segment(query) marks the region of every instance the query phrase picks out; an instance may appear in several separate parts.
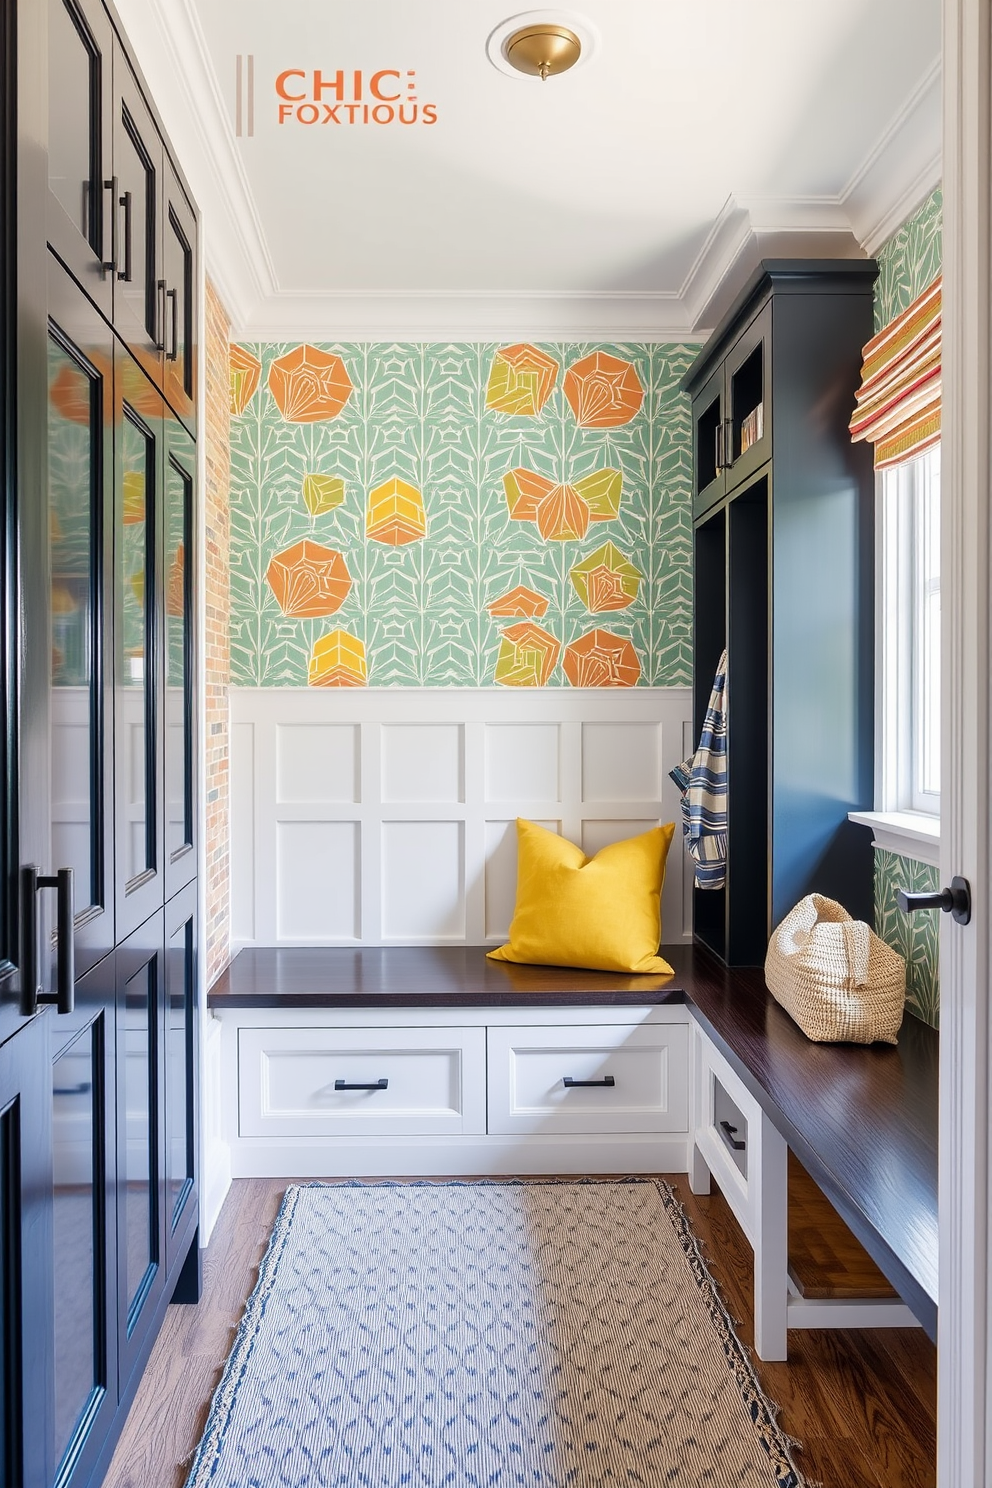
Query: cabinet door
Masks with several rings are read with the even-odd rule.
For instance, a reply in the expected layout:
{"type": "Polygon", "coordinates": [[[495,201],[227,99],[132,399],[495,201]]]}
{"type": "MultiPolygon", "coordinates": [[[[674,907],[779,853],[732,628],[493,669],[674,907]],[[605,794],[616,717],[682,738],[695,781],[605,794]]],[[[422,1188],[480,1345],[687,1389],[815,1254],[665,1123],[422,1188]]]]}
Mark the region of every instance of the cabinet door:
{"type": "Polygon", "coordinates": [[[165,321],[162,336],[164,344],[164,390],[169,403],[192,434],[196,434],[197,368],[197,224],[195,214],[171,165],[165,160],[165,198],[163,208],[163,262],[165,321]]]}
{"type": "Polygon", "coordinates": [[[113,494],[113,337],[107,326],[53,256],[49,258],[49,297],[47,439],[48,465],[48,585],[51,598],[50,691],[51,848],[46,872],[70,866],[74,869],[76,972],[82,974],[109,952],[114,945],[112,723],[111,692],[111,514],[113,494]]]}
{"type": "Polygon", "coordinates": [[[736,340],[725,360],[726,451],[729,466],[726,479],[727,491],[734,490],[770,458],[772,445],[772,416],[771,391],[772,305],[769,301],[736,340]]]}
{"type": "Polygon", "coordinates": [[[115,260],[113,205],[115,201],[112,160],[112,90],[113,34],[109,19],[99,0],[48,0],[48,188],[47,227],[49,243],[89,296],[109,318],[112,313],[115,260]]]}
{"type": "Polygon", "coordinates": [[[0,1046],[0,1471],[2,1484],[18,1488],[51,1482],[51,1454],[45,1424],[51,1417],[51,1243],[51,1102],[48,1074],[46,1014],[41,1014],[0,1046]]]}
{"type": "Polygon", "coordinates": [[[161,221],[163,149],[157,129],[123,53],[117,47],[114,62],[114,166],[116,185],[117,264],[114,303],[114,323],[135,358],[160,387],[163,365],[164,282],[161,277],[161,221]]]}
{"type": "Polygon", "coordinates": [[[171,1277],[188,1252],[190,1233],[198,1223],[197,1144],[198,1118],[198,1081],[197,897],[195,884],[191,884],[165,906],[166,995],[165,1000],[165,1216],[167,1269],[171,1277]]]}
{"type": "Polygon", "coordinates": [[[698,516],[710,508],[725,494],[727,457],[725,452],[726,438],[723,364],[717,367],[694,397],[692,406],[693,446],[694,513],[698,516]]]}
{"type": "Polygon", "coordinates": [[[115,1067],[116,1053],[115,960],[111,955],[76,983],[74,1011],[70,1016],[46,1016],[51,1042],[51,1093],[53,1120],[54,1388],[54,1480],[61,1488],[88,1482],[117,1406],[116,1161],[115,1067]]]}
{"type": "Polygon", "coordinates": [[[119,1386],[122,1394],[134,1369],[143,1365],[152,1341],[150,1332],[165,1283],[164,1222],[164,1123],[162,1119],[162,1045],[164,978],[163,916],[160,911],[116,951],[117,1009],[118,1339],[119,1357],[119,1386]]]}
{"type": "Polygon", "coordinates": [[[164,902],[163,746],[161,709],[162,653],[162,543],[164,410],[160,395],[126,353],[118,348],[115,359],[116,435],[114,550],[115,588],[114,674],[116,906],[118,940],[130,933],[164,902]]]}
{"type": "Polygon", "coordinates": [[[197,873],[196,784],[197,741],[195,615],[196,534],[195,515],[195,447],[186,430],[173,418],[167,417],[165,435],[165,693],[165,849],[166,899],[193,879],[197,873]]]}

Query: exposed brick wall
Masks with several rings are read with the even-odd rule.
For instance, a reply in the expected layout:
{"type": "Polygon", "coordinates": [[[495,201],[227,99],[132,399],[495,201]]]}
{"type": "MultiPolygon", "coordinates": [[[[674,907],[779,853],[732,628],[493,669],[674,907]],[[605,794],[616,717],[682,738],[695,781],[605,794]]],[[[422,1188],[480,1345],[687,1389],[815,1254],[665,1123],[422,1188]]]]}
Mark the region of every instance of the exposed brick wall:
{"type": "Polygon", "coordinates": [[[205,363],[206,411],[205,568],[205,673],[206,909],[206,978],[208,987],[227,965],[230,949],[229,714],[230,659],[230,394],[229,359],[230,320],[209,279],[206,286],[205,363]]]}

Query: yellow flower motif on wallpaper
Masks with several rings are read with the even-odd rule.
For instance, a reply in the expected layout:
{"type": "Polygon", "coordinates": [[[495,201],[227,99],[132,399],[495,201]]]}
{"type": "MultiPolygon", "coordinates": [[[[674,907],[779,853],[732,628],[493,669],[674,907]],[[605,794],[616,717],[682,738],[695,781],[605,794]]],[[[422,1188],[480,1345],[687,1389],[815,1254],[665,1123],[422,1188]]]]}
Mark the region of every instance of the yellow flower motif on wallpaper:
{"type": "Polygon", "coordinates": [[[427,530],[426,512],[421,492],[414,486],[398,478],[394,478],[371,490],[368,497],[366,520],[366,536],[371,540],[394,546],[411,543],[423,539],[427,530]]]}
{"type": "Polygon", "coordinates": [[[334,509],[343,503],[345,495],[345,483],[341,477],[315,473],[309,473],[304,476],[302,490],[304,502],[311,517],[316,517],[334,509]]]}
{"type": "Polygon", "coordinates": [[[359,687],[367,684],[366,650],[362,640],[343,630],[336,630],[316,640],[310,655],[308,674],[308,685],[324,687],[359,687]]]}
{"type": "Polygon", "coordinates": [[[128,470],[123,473],[122,484],[123,506],[123,525],[136,525],[144,522],[146,518],[146,497],[144,472],[140,470],[128,470]]]}
{"type": "Polygon", "coordinates": [[[487,386],[485,402],[488,409],[511,415],[534,417],[539,414],[553,391],[558,377],[559,365],[555,359],[531,344],[519,343],[499,350],[495,353],[487,386]]]}
{"type": "Polygon", "coordinates": [[[494,676],[495,682],[505,686],[534,687],[547,685],[558,659],[561,648],[559,641],[547,631],[528,620],[502,631],[494,676]]]}
{"type": "Polygon", "coordinates": [[[636,599],[642,574],[610,541],[571,568],[570,575],[573,586],[586,607],[594,613],[623,609],[627,607],[636,599]]]}
{"type": "Polygon", "coordinates": [[[599,350],[575,362],[566,373],[563,385],[565,396],[580,427],[603,428],[618,427],[628,423],[639,413],[644,397],[644,389],[633,363],[599,350]]]}
{"type": "Polygon", "coordinates": [[[545,541],[579,540],[584,537],[590,522],[614,520],[619,512],[623,477],[619,470],[602,469],[571,483],[555,483],[537,472],[517,468],[503,474],[503,482],[511,520],[534,521],[545,541]]]}
{"type": "Polygon", "coordinates": [[[341,357],[310,345],[302,345],[271,362],[268,378],[268,386],[281,415],[287,422],[311,423],[335,418],[340,414],[353,390],[353,385],[341,357]]]}
{"type": "Polygon", "coordinates": [[[634,687],[638,681],[641,673],[640,663],[630,639],[596,628],[565,647],[562,665],[567,679],[574,687],[634,687]]]}
{"type": "Polygon", "coordinates": [[[258,386],[262,370],[260,360],[243,346],[233,344],[230,349],[230,380],[231,412],[232,416],[238,416],[246,410],[258,386]]]}

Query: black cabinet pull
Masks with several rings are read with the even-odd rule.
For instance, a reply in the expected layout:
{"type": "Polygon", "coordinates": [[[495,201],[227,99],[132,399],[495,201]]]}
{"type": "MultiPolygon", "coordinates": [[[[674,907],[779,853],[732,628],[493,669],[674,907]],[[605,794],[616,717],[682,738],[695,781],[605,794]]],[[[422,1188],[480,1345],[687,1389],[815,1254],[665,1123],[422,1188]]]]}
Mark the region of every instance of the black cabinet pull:
{"type": "MultiPolygon", "coordinates": [[[[124,210],[124,270],[118,270],[117,275],[119,280],[130,283],[132,279],[132,194],[130,190],[126,190],[119,198],[119,204],[124,210]]],[[[115,264],[118,256],[115,250],[115,264]]]]}
{"type": "Polygon", "coordinates": [[[111,191],[111,255],[109,260],[103,260],[101,266],[104,273],[112,273],[116,271],[118,255],[118,214],[117,210],[119,183],[118,177],[116,176],[103,182],[104,191],[111,191]]]}
{"type": "Polygon", "coordinates": [[[595,1080],[577,1080],[571,1077],[563,1077],[563,1084],[565,1088],[578,1088],[599,1087],[614,1088],[616,1079],[611,1075],[607,1075],[601,1079],[595,1080]]]}
{"type": "Polygon", "coordinates": [[[971,915],[971,898],[970,885],[966,879],[956,876],[951,879],[951,886],[935,892],[919,892],[902,889],[897,890],[897,903],[900,910],[907,914],[922,910],[937,909],[951,914],[953,920],[960,924],[969,924],[971,915]]]}
{"type": "Polygon", "coordinates": [[[736,1151],[741,1151],[745,1150],[746,1145],[745,1141],[737,1139],[736,1133],[738,1129],[725,1120],[719,1121],[719,1128],[726,1144],[732,1149],[736,1151]]]}
{"type": "Polygon", "coordinates": [[[34,864],[21,869],[21,978],[20,1011],[22,1016],[33,1016],[40,1004],[55,1004],[60,1015],[71,1014],[74,1009],[74,870],[69,867],[59,869],[55,876],[41,876],[34,864]],[[37,892],[44,888],[55,888],[57,892],[57,990],[55,996],[39,991],[37,892]]]}
{"type": "Polygon", "coordinates": [[[166,301],[171,301],[171,349],[166,352],[166,359],[174,362],[178,360],[178,291],[174,288],[166,288],[166,301]]]}
{"type": "Polygon", "coordinates": [[[167,285],[165,279],[159,279],[156,286],[157,293],[155,309],[155,329],[153,339],[155,350],[159,352],[164,352],[166,348],[166,321],[167,285]]]}
{"type": "Polygon", "coordinates": [[[384,1090],[388,1088],[388,1078],[381,1078],[375,1082],[369,1083],[353,1083],[347,1082],[343,1079],[336,1079],[334,1083],[334,1091],[369,1091],[384,1090]]]}

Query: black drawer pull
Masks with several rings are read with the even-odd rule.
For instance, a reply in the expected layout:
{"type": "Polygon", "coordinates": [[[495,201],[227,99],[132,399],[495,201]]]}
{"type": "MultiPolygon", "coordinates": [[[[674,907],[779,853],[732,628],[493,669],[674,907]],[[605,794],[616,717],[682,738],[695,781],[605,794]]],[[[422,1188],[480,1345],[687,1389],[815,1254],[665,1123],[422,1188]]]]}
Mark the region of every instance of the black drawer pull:
{"type": "Polygon", "coordinates": [[[335,1091],[353,1090],[364,1091],[384,1090],[388,1088],[388,1078],[381,1078],[377,1081],[370,1083],[350,1083],[342,1079],[336,1079],[334,1085],[335,1091]]]}
{"type": "Polygon", "coordinates": [[[570,1077],[563,1077],[563,1084],[565,1088],[604,1087],[611,1088],[615,1086],[615,1078],[611,1075],[607,1075],[601,1079],[595,1080],[577,1080],[570,1077]]]}
{"type": "Polygon", "coordinates": [[[735,1151],[741,1151],[745,1150],[746,1145],[745,1141],[737,1139],[736,1134],[738,1129],[725,1120],[719,1121],[719,1127],[724,1140],[729,1147],[735,1151]]]}

